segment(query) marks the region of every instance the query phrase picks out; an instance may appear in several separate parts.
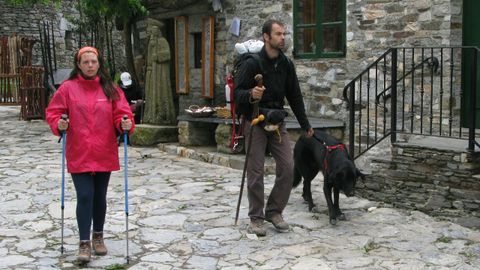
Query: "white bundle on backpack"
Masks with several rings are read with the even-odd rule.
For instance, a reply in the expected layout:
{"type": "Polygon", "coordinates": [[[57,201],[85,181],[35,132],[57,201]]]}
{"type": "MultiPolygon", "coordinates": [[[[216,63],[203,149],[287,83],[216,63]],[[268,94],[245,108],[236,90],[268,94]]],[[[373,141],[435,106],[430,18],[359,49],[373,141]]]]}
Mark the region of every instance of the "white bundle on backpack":
{"type": "Polygon", "coordinates": [[[235,50],[238,54],[251,53],[257,53],[260,51],[264,44],[264,42],[260,40],[255,40],[251,39],[241,43],[236,43],[235,46],[235,50]]]}

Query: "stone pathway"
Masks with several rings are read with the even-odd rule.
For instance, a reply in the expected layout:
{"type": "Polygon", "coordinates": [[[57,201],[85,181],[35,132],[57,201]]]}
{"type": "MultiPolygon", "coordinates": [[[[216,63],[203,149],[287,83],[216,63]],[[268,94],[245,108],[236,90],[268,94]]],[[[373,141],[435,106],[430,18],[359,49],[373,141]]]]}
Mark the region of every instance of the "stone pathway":
{"type": "MultiPolygon", "coordinates": [[[[306,206],[302,201],[300,188],[293,191],[284,216],[292,226],[289,233],[277,233],[269,223],[267,236],[259,239],[246,233],[247,218],[247,197],[243,198],[238,227],[233,225],[242,171],[184,158],[153,148],[141,148],[129,147],[129,199],[130,203],[129,230],[130,263],[127,269],[366,269],[480,269],[480,233],[449,222],[438,221],[420,212],[394,209],[382,204],[355,197],[349,198],[341,195],[341,206],[349,219],[334,226],[329,225],[320,179],[315,180],[314,197],[320,213],[309,213],[306,206]]],[[[18,121],[19,107],[0,107],[0,269],[77,269],[75,262],[78,240],[78,234],[75,216],[75,198],[73,185],[69,174],[67,178],[65,206],[65,254],[60,253],[60,218],[61,146],[43,121],[18,121]]],[[[105,229],[109,254],[103,257],[94,256],[85,269],[123,269],[125,261],[125,225],[123,171],[112,173],[108,196],[108,208],[105,229]]],[[[271,188],[273,176],[266,177],[267,187],[271,188]]]]}

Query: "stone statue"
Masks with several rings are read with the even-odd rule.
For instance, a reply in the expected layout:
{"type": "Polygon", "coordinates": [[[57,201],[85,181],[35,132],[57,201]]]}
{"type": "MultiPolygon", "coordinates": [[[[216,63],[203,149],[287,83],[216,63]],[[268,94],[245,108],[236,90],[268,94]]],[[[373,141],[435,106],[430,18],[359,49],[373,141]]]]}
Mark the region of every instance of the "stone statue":
{"type": "Polygon", "coordinates": [[[176,123],[176,116],[172,93],[170,78],[170,60],[171,56],[168,42],[162,35],[161,30],[163,23],[149,18],[147,28],[147,33],[149,36],[148,48],[146,60],[145,91],[145,108],[143,122],[147,124],[162,125],[170,125],[176,123]]]}

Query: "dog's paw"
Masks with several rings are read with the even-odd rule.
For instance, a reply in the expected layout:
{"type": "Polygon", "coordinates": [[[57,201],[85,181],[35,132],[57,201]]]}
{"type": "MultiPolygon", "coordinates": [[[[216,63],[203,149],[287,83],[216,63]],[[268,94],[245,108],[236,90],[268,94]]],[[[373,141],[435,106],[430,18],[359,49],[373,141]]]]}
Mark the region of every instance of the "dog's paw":
{"type": "Polygon", "coordinates": [[[339,220],[340,220],[344,221],[347,220],[345,214],[341,213],[339,214],[335,217],[339,220]]]}
{"type": "Polygon", "coordinates": [[[335,218],[331,219],[330,220],[330,224],[332,225],[336,225],[337,223],[337,219],[335,218]]]}
{"type": "Polygon", "coordinates": [[[320,209],[315,205],[313,207],[309,208],[309,211],[313,213],[321,213],[320,209]]]}

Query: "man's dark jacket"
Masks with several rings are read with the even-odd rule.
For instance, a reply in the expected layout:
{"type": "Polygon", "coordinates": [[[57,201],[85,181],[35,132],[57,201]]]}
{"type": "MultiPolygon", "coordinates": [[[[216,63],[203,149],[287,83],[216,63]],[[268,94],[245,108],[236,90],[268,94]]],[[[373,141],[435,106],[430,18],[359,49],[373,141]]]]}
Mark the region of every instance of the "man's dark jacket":
{"type": "Polygon", "coordinates": [[[306,130],[311,127],[305,112],[304,103],[294,65],[281,51],[276,59],[269,59],[264,46],[259,53],[258,61],[253,57],[247,58],[238,68],[235,74],[234,85],[235,101],[240,112],[244,114],[247,120],[251,120],[253,107],[250,101],[250,91],[256,84],[254,78],[256,74],[262,74],[265,88],[262,98],[259,104],[259,108],[283,109],[284,99],[286,97],[292,110],[296,117],[302,129],[306,130]]]}

